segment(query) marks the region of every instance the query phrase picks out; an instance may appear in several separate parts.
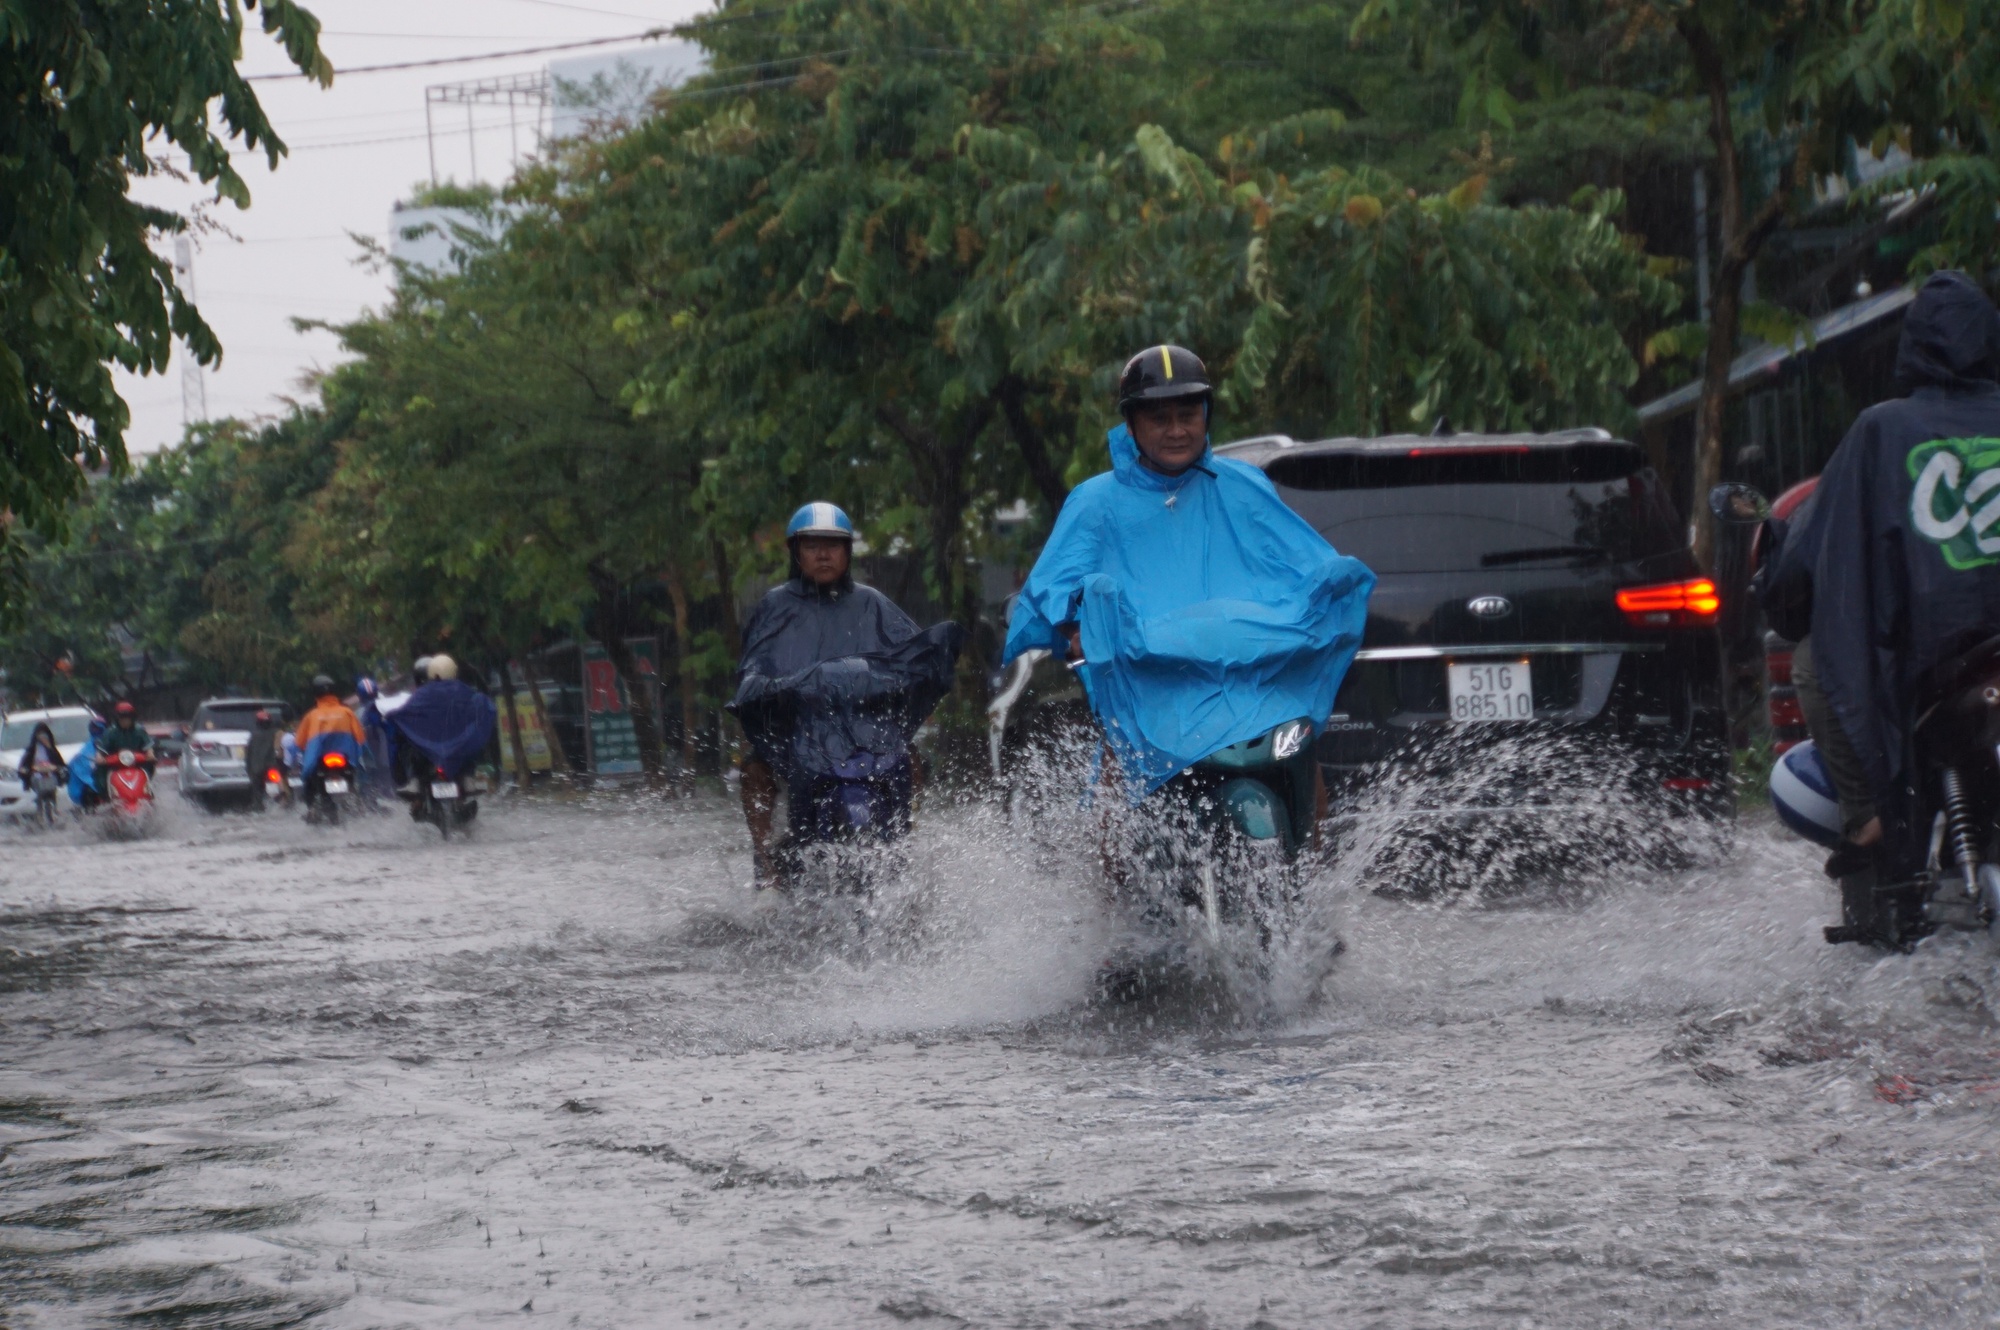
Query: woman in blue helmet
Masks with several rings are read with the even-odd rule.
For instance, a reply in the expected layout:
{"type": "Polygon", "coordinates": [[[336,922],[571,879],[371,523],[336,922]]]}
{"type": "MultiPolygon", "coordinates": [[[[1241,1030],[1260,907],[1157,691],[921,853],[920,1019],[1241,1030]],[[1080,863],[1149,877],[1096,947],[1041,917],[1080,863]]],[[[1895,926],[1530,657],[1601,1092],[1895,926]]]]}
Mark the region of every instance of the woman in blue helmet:
{"type": "Polygon", "coordinates": [[[829,502],[802,505],[786,525],[791,576],[764,596],[745,626],[737,692],[728,708],[742,723],[755,751],[743,768],[741,796],[753,843],[759,886],[774,882],[773,817],[779,780],[786,785],[789,829],[794,842],[829,840],[840,830],[839,791],[864,785],[879,804],[871,823],[881,834],[895,836],[907,827],[912,775],[908,741],[950,687],[964,632],[950,621],[924,631],[880,591],[856,583],[850,574],[855,530],[846,513],[829,502]]]}

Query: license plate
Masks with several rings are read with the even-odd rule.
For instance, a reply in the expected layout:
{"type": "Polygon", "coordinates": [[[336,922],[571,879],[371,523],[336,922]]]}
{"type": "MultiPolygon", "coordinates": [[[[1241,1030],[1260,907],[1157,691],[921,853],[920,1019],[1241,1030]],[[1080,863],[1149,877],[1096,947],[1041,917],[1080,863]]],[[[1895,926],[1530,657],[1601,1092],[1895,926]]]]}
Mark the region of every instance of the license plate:
{"type": "Polygon", "coordinates": [[[324,783],[325,792],[330,795],[337,795],[346,794],[349,790],[349,783],[343,779],[327,779],[324,783]]]}
{"type": "Polygon", "coordinates": [[[453,782],[433,782],[430,787],[432,797],[439,799],[456,798],[459,794],[459,786],[453,782]]]}
{"type": "Polygon", "coordinates": [[[1531,669],[1527,660],[1501,662],[1447,663],[1450,719],[1455,723],[1529,720],[1533,717],[1531,669]]]}

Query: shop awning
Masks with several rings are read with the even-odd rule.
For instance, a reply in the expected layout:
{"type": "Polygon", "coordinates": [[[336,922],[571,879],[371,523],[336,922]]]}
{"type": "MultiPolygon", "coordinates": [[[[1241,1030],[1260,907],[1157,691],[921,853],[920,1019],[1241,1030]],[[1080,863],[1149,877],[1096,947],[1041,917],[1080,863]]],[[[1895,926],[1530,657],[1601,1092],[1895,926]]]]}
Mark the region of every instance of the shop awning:
{"type": "MultiPolygon", "coordinates": [[[[1739,355],[1730,369],[1730,395],[1743,393],[1767,378],[1775,377],[1790,358],[1899,315],[1916,297],[1912,287],[1899,286],[1845,306],[1813,321],[1810,334],[1799,334],[1789,346],[1763,345],[1739,355]]],[[[1642,427],[1665,422],[1695,408],[1702,387],[1698,379],[1639,407],[1638,414],[1642,427]]]]}

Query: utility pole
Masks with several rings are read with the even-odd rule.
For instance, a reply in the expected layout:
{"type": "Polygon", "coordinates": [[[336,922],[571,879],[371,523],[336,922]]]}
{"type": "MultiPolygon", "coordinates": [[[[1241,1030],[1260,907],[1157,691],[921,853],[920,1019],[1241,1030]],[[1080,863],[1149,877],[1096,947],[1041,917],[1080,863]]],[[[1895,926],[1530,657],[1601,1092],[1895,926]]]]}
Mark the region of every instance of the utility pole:
{"type": "MultiPolygon", "coordinates": [[[[202,367],[184,341],[181,347],[181,386],[183,402],[183,426],[189,426],[208,419],[205,395],[205,381],[202,367]]],[[[197,300],[191,242],[185,234],[176,237],[174,267],[175,281],[190,304],[197,300]]]]}

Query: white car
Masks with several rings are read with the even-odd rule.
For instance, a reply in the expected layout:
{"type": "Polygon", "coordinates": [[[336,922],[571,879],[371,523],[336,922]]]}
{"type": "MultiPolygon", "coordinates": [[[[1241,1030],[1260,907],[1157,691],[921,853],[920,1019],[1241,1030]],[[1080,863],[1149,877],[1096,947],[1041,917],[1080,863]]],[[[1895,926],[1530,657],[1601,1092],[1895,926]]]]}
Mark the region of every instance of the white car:
{"type": "MultiPolygon", "coordinates": [[[[35,811],[34,796],[21,785],[17,772],[28,742],[38,724],[48,723],[65,763],[73,762],[91,747],[89,726],[96,714],[81,706],[40,710],[24,710],[7,714],[0,728],[0,818],[15,817],[35,811]]],[[[58,795],[59,806],[69,803],[66,785],[58,795]]]]}

